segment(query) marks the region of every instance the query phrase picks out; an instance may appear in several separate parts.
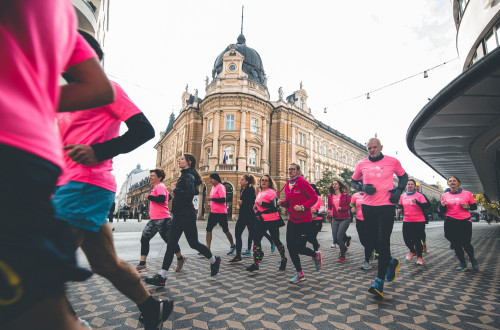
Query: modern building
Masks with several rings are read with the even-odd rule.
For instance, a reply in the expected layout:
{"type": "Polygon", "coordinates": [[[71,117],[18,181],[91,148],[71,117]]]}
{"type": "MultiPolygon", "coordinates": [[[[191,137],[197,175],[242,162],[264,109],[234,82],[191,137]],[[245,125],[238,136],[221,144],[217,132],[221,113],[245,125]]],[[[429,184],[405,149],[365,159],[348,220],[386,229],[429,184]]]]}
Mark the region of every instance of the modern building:
{"type": "Polygon", "coordinates": [[[294,162],[300,165],[308,181],[313,182],[321,178],[323,171],[328,170],[339,173],[344,167],[353,171],[358,161],[366,156],[366,147],[315,118],[307,104],[308,95],[301,82],[296,91],[285,98],[280,87],[278,100],[271,100],[267,85],[267,79],[262,61],[258,52],[247,46],[245,38],[241,33],[235,44],[230,44],[217,57],[213,66],[211,82],[207,76],[204,98],[200,98],[197,89],[193,95],[186,89],[182,96],[182,107],[177,118],[172,114],[166,131],[161,133],[160,139],[155,146],[157,153],[156,166],[165,170],[166,174],[165,184],[169,186],[179,175],[177,160],[183,153],[193,153],[198,161],[198,166],[204,181],[199,198],[199,217],[203,218],[207,212],[206,194],[211,190],[207,179],[210,173],[217,172],[226,186],[229,216],[238,213],[237,199],[240,191],[239,180],[242,174],[251,173],[258,177],[268,172],[276,182],[278,190],[282,188],[288,177],[287,169],[290,163],[294,162]]]}
{"type": "Polygon", "coordinates": [[[115,199],[115,203],[116,211],[120,210],[126,204],[131,207],[132,212],[132,206],[138,207],[143,200],[136,197],[136,194],[130,194],[131,192],[149,185],[149,169],[143,170],[139,163],[127,176],[126,180],[122,185],[120,189],[119,193],[117,193],[115,199]],[[132,200],[137,203],[132,205],[132,200]]]}
{"type": "Polygon", "coordinates": [[[445,87],[423,108],[410,125],[407,134],[407,145],[414,154],[445,178],[451,175],[459,177],[463,188],[474,193],[483,193],[492,201],[500,201],[500,47],[500,0],[453,0],[454,18],[457,30],[456,44],[463,72],[445,87]]]}

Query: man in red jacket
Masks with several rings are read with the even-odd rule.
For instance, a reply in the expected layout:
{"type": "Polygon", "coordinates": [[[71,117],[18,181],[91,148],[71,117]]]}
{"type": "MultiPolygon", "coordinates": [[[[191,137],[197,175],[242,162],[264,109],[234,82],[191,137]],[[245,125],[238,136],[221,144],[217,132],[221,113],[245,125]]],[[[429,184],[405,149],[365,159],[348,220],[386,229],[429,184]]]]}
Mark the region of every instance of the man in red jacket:
{"type": "Polygon", "coordinates": [[[317,270],[319,271],[322,266],[322,256],[320,251],[316,252],[306,246],[306,243],[312,229],[312,216],[311,207],[315,205],[317,201],[317,196],[314,190],[311,186],[302,176],[299,164],[291,163],[288,169],[290,179],[286,182],[285,191],[286,199],[280,202],[281,206],[286,207],[289,215],[286,238],[290,257],[298,273],[289,282],[296,283],[306,280],[301,267],[299,254],[307,255],[313,258],[317,270]]]}

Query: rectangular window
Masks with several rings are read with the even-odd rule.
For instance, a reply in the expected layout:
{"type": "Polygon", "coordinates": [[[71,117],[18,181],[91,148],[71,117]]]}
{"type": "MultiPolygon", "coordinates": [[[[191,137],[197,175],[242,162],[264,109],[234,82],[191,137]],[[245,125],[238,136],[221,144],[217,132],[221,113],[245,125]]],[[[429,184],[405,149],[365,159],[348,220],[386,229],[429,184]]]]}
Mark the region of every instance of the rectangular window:
{"type": "Polygon", "coordinates": [[[298,133],[298,144],[302,146],[305,146],[305,134],[303,133],[298,133]]]}
{"type": "Polygon", "coordinates": [[[316,139],[315,144],[315,152],[319,152],[319,143],[316,139]]]}
{"type": "Polygon", "coordinates": [[[254,118],[251,118],[250,121],[250,132],[253,133],[259,133],[259,126],[258,119],[254,118]]]}
{"type": "Polygon", "coordinates": [[[492,31],[486,36],[485,41],[485,52],[486,54],[491,52],[497,47],[497,43],[495,33],[492,31]]]}
{"type": "Polygon", "coordinates": [[[305,167],[306,163],[305,160],[299,160],[299,165],[301,169],[303,174],[305,175],[306,171],[305,167]]]}
{"type": "Polygon", "coordinates": [[[226,115],[226,124],[225,129],[228,130],[234,130],[235,128],[235,115],[226,115]]]}
{"type": "Polygon", "coordinates": [[[213,119],[209,119],[208,122],[208,133],[212,133],[213,127],[213,119]]]}
{"type": "Polygon", "coordinates": [[[324,153],[324,156],[328,156],[328,150],[326,149],[328,149],[326,144],[324,144],[324,149],[323,147],[324,151],[323,149],[324,153]]]}
{"type": "Polygon", "coordinates": [[[315,176],[316,180],[319,180],[320,173],[319,172],[319,164],[316,164],[315,167],[315,176]]]}

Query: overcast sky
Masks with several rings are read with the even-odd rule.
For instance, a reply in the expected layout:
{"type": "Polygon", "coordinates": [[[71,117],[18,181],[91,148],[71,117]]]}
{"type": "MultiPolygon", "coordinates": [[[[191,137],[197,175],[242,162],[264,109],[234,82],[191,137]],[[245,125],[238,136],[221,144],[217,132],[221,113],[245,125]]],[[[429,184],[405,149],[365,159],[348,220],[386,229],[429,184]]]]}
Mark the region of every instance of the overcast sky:
{"type": "Polygon", "coordinates": [[[159,132],[165,131],[172,108],[177,116],[181,107],[181,96],[187,83],[192,94],[198,88],[200,97],[205,97],[205,76],[210,77],[215,59],[230,43],[236,43],[241,24],[241,6],[245,4],[244,31],[247,45],[260,54],[268,80],[268,87],[272,100],[278,100],[278,87],[282,87],[286,96],[298,89],[301,81],[309,97],[307,102],[316,118],[363,144],[376,133],[384,146],[384,153],[398,157],[408,173],[429,183],[439,182],[444,185],[445,181],[411,153],[406,144],[406,133],[410,123],[426,103],[461,72],[455,45],[456,30],[453,21],[451,1],[418,0],[352,1],[299,1],[185,0],[181,1],[149,0],[138,1],[124,0],[112,0],[109,16],[110,27],[105,44],[106,59],[105,68],[110,77],[121,85],[153,124],[156,134],[154,139],[131,153],[115,157],[114,172],[119,188],[128,174],[139,162],[143,169],[152,169],[156,162],[156,151],[153,147],[159,139],[159,132]],[[426,79],[421,75],[370,94],[370,100],[365,97],[353,98],[451,60],[455,60],[431,71],[426,79]],[[327,115],[322,112],[328,106],[327,115]]]}

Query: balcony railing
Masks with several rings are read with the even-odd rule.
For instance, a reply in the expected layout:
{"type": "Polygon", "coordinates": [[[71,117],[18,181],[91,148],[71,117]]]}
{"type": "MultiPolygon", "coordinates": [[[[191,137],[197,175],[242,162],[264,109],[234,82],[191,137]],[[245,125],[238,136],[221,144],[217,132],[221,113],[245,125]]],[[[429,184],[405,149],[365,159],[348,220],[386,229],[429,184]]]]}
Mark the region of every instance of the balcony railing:
{"type": "Polygon", "coordinates": [[[247,172],[252,173],[263,174],[263,168],[254,166],[247,166],[246,168],[247,172]]]}
{"type": "Polygon", "coordinates": [[[209,170],[209,166],[207,165],[203,166],[202,165],[199,169],[200,172],[208,172],[209,170]]]}
{"type": "Polygon", "coordinates": [[[237,165],[221,164],[217,164],[216,169],[216,171],[236,171],[237,169],[237,165]]]}

